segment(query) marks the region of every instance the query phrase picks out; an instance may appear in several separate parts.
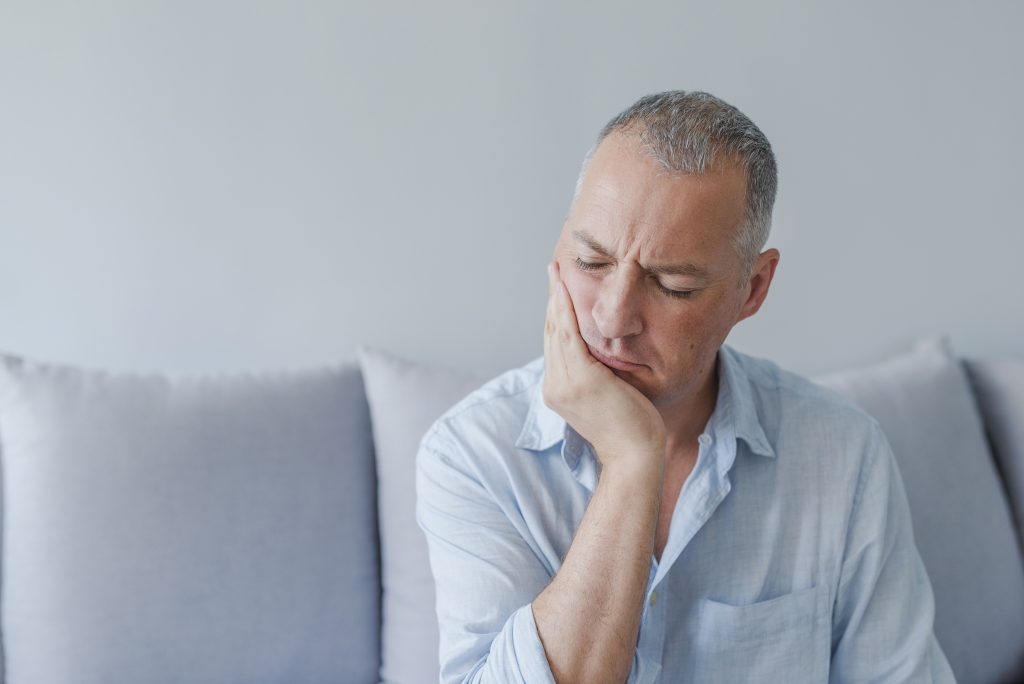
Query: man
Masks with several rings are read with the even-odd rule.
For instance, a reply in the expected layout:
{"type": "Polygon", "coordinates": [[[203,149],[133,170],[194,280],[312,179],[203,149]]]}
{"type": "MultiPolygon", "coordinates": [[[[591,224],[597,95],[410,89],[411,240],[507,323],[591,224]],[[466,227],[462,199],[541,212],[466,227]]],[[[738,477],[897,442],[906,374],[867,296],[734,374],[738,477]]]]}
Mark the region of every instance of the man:
{"type": "Polygon", "coordinates": [[[914,543],[908,505],[891,449],[877,422],[850,402],[764,359],[743,354],[723,343],[732,327],[761,308],[779,260],[778,249],[761,250],[767,239],[777,183],[774,155],[762,132],[736,108],[706,93],[675,91],[646,96],[606,124],[583,164],[571,207],[548,268],[549,292],[543,357],[493,380],[451,408],[423,437],[417,459],[417,520],[426,535],[437,592],[442,682],[713,682],[953,682],[951,669],[933,633],[934,602],[931,585],[914,543]]]}

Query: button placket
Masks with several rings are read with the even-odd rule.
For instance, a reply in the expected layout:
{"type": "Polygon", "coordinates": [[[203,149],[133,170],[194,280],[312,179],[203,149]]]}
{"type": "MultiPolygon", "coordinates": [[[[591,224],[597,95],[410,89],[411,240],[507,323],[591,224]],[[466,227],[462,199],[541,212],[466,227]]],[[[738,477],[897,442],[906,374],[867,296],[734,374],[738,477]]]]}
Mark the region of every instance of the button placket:
{"type": "Polygon", "coordinates": [[[707,521],[732,487],[727,476],[720,478],[714,468],[717,462],[710,462],[713,458],[711,444],[715,441],[710,433],[705,432],[698,437],[699,447],[697,460],[690,478],[685,484],[677,502],[672,518],[669,538],[658,567],[655,583],[659,583],[665,577],[670,567],[692,538],[707,521]],[[690,516],[684,513],[685,508],[689,508],[690,516]]]}
{"type": "MultiPolygon", "coordinates": [[[[644,661],[651,663],[660,662],[661,653],[664,636],[664,625],[663,612],[648,601],[644,606],[642,622],[639,635],[638,653],[644,661]]],[[[649,681],[644,678],[639,681],[649,681]]]]}

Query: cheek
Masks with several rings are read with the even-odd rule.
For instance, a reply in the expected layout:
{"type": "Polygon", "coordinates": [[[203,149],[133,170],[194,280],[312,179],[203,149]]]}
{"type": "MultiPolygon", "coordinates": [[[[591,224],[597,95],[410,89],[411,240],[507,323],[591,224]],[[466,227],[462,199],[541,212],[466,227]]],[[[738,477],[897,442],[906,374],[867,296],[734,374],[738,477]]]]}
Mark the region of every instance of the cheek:
{"type": "Polygon", "coordinates": [[[657,325],[657,336],[666,350],[666,356],[675,365],[689,366],[695,358],[705,353],[707,346],[710,342],[709,338],[714,337],[715,326],[709,321],[706,312],[692,308],[686,308],[684,304],[681,310],[675,310],[671,316],[667,314],[657,318],[653,325],[657,325]]]}

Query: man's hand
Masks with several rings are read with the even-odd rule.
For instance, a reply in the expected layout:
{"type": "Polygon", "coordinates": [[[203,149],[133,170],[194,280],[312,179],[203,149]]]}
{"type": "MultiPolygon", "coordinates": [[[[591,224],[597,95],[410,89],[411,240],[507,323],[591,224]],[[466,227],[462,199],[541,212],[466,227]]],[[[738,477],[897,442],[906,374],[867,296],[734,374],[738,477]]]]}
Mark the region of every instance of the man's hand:
{"type": "MultiPolygon", "coordinates": [[[[615,458],[642,453],[663,456],[666,429],[660,414],[650,400],[634,387],[614,374],[610,369],[591,355],[580,333],[573,303],[560,277],[558,261],[548,263],[549,291],[544,340],[545,370],[543,385],[543,402],[559,414],[585,439],[592,445],[604,468],[615,458]]],[[[663,467],[662,463],[650,464],[663,467]]]]}

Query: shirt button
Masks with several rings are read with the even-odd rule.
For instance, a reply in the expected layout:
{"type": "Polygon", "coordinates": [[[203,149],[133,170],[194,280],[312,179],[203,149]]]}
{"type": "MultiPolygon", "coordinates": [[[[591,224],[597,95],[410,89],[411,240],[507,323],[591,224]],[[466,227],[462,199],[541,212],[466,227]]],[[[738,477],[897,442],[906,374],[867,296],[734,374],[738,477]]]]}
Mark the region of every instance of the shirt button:
{"type": "Polygon", "coordinates": [[[699,436],[699,442],[705,446],[707,446],[712,442],[712,438],[706,433],[704,433],[699,436]]]}
{"type": "Polygon", "coordinates": [[[657,592],[655,589],[653,592],[652,590],[649,600],[649,606],[653,606],[652,607],[656,604],[657,600],[657,592]]]}

